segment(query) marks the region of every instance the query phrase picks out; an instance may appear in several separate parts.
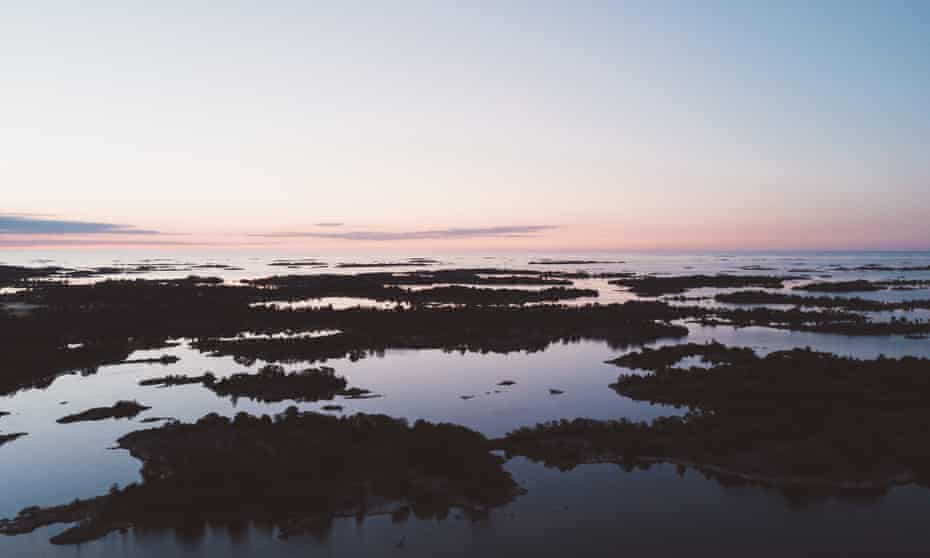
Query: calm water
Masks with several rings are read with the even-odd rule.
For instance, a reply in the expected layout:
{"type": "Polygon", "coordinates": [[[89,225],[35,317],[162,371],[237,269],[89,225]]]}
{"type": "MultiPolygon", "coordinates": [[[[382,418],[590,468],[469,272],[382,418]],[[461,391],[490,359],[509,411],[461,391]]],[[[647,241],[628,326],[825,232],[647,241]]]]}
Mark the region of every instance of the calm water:
{"type": "MultiPolygon", "coordinates": [[[[76,547],[53,548],[46,539],[65,528],[57,525],[26,536],[0,538],[0,556],[230,556],[509,555],[519,551],[547,557],[576,551],[584,555],[650,554],[857,555],[928,555],[930,538],[922,520],[930,511],[930,489],[898,486],[881,498],[865,501],[838,499],[798,502],[759,487],[726,488],[691,471],[681,477],[668,465],[629,473],[614,465],[584,466],[566,474],[515,458],[507,466],[529,493],[479,523],[455,518],[394,524],[389,517],[337,520],[326,534],[282,541],[267,526],[211,527],[199,532],[149,531],[135,530],[76,547]]],[[[209,370],[220,376],[258,368],[202,354],[181,343],[172,349],[135,353],[133,359],[172,354],[182,359],[174,365],[128,364],[103,367],[93,376],[63,375],[45,390],[29,390],[0,399],[0,409],[13,414],[0,419],[0,432],[29,432],[27,436],[0,448],[0,516],[10,516],[29,504],[49,505],[103,493],[113,482],[122,485],[139,479],[139,463],[122,450],[107,449],[124,433],[152,426],[139,422],[148,417],[170,417],[189,422],[209,412],[277,413],[293,403],[266,404],[221,398],[198,385],[163,388],[138,386],[139,380],[172,373],[197,375],[209,370]],[[134,419],[58,425],[55,419],[94,406],[109,405],[120,399],[136,399],[152,408],[134,419]]],[[[554,345],[542,352],[481,355],[422,351],[393,351],[358,361],[336,360],[328,362],[352,384],[383,395],[377,399],[336,401],[346,413],[365,412],[459,423],[492,436],[541,421],[573,417],[649,419],[685,410],[630,401],[607,388],[623,370],[603,362],[624,352],[594,341],[554,345]],[[497,387],[503,379],[517,382],[511,387],[497,387]],[[565,391],[551,396],[549,388],[565,391]]],[[[718,273],[779,274],[801,268],[816,271],[794,274],[834,279],[930,279],[930,272],[838,272],[834,266],[854,267],[867,264],[898,266],[930,264],[930,254],[906,253],[742,254],[638,254],[544,254],[554,258],[620,260],[624,263],[566,266],[528,266],[539,255],[468,255],[404,254],[434,257],[446,267],[508,267],[525,269],[651,272],[669,274],[718,273]]],[[[164,257],[179,262],[227,264],[242,270],[196,269],[199,275],[220,275],[231,281],[270,274],[374,271],[370,269],[289,269],[267,265],[278,258],[315,257],[327,262],[396,261],[404,258],[298,254],[112,254],[15,252],[0,255],[3,263],[86,267],[164,257]]],[[[752,328],[690,326],[689,342],[715,339],[727,344],[750,346],[764,352],[803,346],[858,357],[918,355],[930,357],[930,341],[891,337],[853,337],[752,328]]],[[[599,302],[621,302],[635,297],[601,280],[584,280],[576,286],[599,289],[599,302]]],[[[852,294],[883,300],[930,298],[928,290],[852,294]]],[[[192,271],[157,272],[146,276],[179,277],[192,271]]],[[[317,410],[324,402],[299,404],[302,409],[317,410]]],[[[348,299],[339,305],[368,304],[372,301],[348,299]]],[[[687,293],[711,296],[714,290],[687,293]]],[[[665,339],[653,345],[681,342],[665,339]]]]}

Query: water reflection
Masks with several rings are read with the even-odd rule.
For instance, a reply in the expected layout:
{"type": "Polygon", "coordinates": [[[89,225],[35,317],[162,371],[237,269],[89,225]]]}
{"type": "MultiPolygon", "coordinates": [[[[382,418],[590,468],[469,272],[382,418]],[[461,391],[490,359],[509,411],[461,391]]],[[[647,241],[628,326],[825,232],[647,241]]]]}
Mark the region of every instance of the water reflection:
{"type": "MultiPolygon", "coordinates": [[[[153,358],[166,354],[181,359],[173,365],[125,364],[101,367],[97,374],[84,377],[73,375],[60,376],[48,389],[27,391],[1,401],[0,406],[13,414],[2,419],[5,431],[26,431],[30,435],[2,448],[0,476],[21,481],[7,491],[0,503],[0,516],[8,517],[31,504],[50,505],[103,493],[114,481],[123,486],[138,479],[139,463],[122,450],[106,450],[123,434],[148,426],[140,422],[151,417],[171,417],[189,423],[212,411],[229,417],[242,410],[256,415],[282,413],[293,401],[266,404],[242,398],[235,400],[222,398],[197,384],[163,388],[140,386],[139,381],[169,374],[199,375],[208,370],[222,378],[238,372],[253,372],[265,363],[260,361],[248,367],[228,357],[210,357],[188,347],[186,342],[170,349],[134,352],[133,359],[153,358]],[[136,400],[152,408],[133,419],[62,425],[55,423],[57,417],[93,407],[108,406],[121,399],[136,400]]],[[[362,412],[461,424],[494,438],[523,425],[575,416],[606,419],[624,416],[640,420],[682,413],[683,409],[634,401],[618,395],[606,386],[614,382],[621,369],[603,362],[617,354],[605,344],[585,341],[552,345],[546,352],[497,354],[454,353],[437,350],[387,351],[380,357],[330,362],[351,383],[385,396],[373,399],[337,399],[343,414],[362,412]],[[503,379],[517,382],[507,388],[497,386],[503,379]],[[474,394],[474,399],[462,400],[460,395],[474,394]],[[559,395],[550,394],[550,388],[565,392],[559,395]]],[[[327,401],[297,404],[301,410],[320,410],[327,401]]]]}
{"type": "Polygon", "coordinates": [[[336,519],[324,532],[281,540],[276,529],[263,524],[202,525],[180,530],[131,529],[76,548],[51,546],[46,540],[63,527],[46,528],[26,536],[0,539],[3,556],[46,556],[50,558],[79,555],[86,558],[189,556],[219,557],[238,556],[286,557],[314,555],[364,556],[398,555],[411,556],[564,556],[566,552],[584,556],[617,556],[618,551],[636,556],[741,555],[781,557],[789,555],[828,556],[923,556],[930,552],[930,535],[922,520],[930,511],[930,501],[924,488],[894,487],[875,506],[874,502],[843,498],[792,500],[775,491],[739,486],[723,487],[690,470],[681,475],[674,466],[662,465],[627,472],[613,464],[589,465],[564,473],[516,458],[506,466],[529,492],[508,506],[493,511],[485,520],[473,521],[454,511],[446,520],[422,520],[412,516],[403,521],[387,516],[336,519]]]}
{"type": "MultiPolygon", "coordinates": [[[[415,556],[534,555],[617,555],[749,554],[769,557],[795,554],[801,546],[807,554],[847,556],[888,555],[888,541],[894,541],[895,555],[927,555],[930,541],[923,519],[930,510],[930,492],[917,486],[895,487],[878,500],[794,499],[756,487],[722,486],[690,470],[680,477],[675,467],[664,465],[626,472],[614,465],[590,465],[565,474],[516,458],[507,466],[529,493],[482,521],[472,522],[454,513],[446,520],[394,520],[389,516],[337,520],[323,533],[283,543],[272,526],[255,524],[201,525],[179,530],[132,529],[80,547],[53,547],[46,541],[65,526],[43,529],[26,536],[0,538],[0,555],[7,556],[281,556],[316,554],[362,556],[402,553],[415,556]]],[[[127,364],[101,367],[95,376],[62,375],[45,390],[30,390],[0,399],[0,410],[12,412],[0,420],[4,432],[29,432],[28,436],[0,448],[0,474],[5,481],[0,516],[10,516],[29,504],[48,505],[101,494],[114,482],[123,485],[138,480],[139,463],[124,451],[107,449],[123,434],[148,426],[140,422],[148,417],[171,417],[190,422],[209,412],[281,413],[292,402],[268,403],[220,398],[199,385],[158,388],[139,386],[138,381],[167,374],[197,375],[209,370],[221,377],[258,368],[193,351],[184,339],[178,347],[133,353],[134,360],[174,354],[181,360],[173,365],[127,364]],[[91,407],[108,406],[121,399],[135,399],[153,408],[135,419],[71,425],[56,425],[55,418],[91,407]]],[[[350,383],[386,395],[378,399],[337,401],[347,414],[362,412],[458,423],[496,437],[516,427],[559,418],[628,418],[646,420],[684,410],[628,400],[608,388],[623,370],[603,363],[623,352],[600,342],[555,344],[540,353],[462,354],[437,351],[386,351],[378,357],[330,362],[350,383]],[[503,380],[514,380],[514,386],[497,386],[503,380]]],[[[773,269],[764,273],[780,274],[802,269],[837,280],[881,280],[930,278],[930,272],[852,272],[839,269],[874,262],[891,265],[928,260],[925,254],[815,254],[811,255],[627,254],[593,258],[625,261],[621,263],[546,268],[555,271],[691,273],[760,273],[745,267],[755,265],[773,269]]],[[[846,336],[759,328],[710,327],[688,324],[690,342],[718,341],[728,345],[749,346],[762,353],[800,347],[864,358],[930,355],[930,342],[898,336],[846,336]]],[[[221,262],[225,267],[202,271],[232,281],[281,273],[267,254],[218,258],[188,256],[132,277],[171,278],[190,274],[179,267],[187,260],[221,262]]],[[[436,269],[526,266],[530,256],[443,256],[436,269]]],[[[599,298],[573,300],[567,304],[623,302],[637,297],[600,279],[581,279],[574,287],[598,289],[599,298]]],[[[397,303],[336,297],[268,305],[394,308],[397,303]]],[[[46,258],[60,265],[90,267],[112,263],[113,254],[62,253],[46,258]]],[[[930,297],[930,289],[854,293],[850,296],[893,302],[930,297]]],[[[725,290],[699,289],[685,294],[710,297],[725,290]]],[[[302,410],[319,410],[326,402],[298,404],[302,410]]],[[[884,321],[903,314],[873,313],[869,317],[884,321]]],[[[928,311],[915,311],[905,316],[926,319],[928,311]]],[[[651,347],[681,342],[664,339],[651,347]]],[[[302,269],[287,273],[316,273],[320,270],[302,269]]],[[[356,272],[329,267],[327,273],[356,272]]],[[[24,309],[4,303],[7,311],[24,309]]],[[[4,287],[0,295],[17,294],[4,287]]]]}

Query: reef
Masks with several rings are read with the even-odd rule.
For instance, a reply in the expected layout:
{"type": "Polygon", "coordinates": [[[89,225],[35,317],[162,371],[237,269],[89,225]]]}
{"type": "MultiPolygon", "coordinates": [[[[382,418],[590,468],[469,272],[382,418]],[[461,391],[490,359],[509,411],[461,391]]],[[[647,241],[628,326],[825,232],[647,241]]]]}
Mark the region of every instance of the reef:
{"type": "Polygon", "coordinates": [[[338,268],[344,268],[348,269],[359,268],[379,268],[402,267],[423,267],[435,265],[439,263],[437,260],[425,259],[410,259],[406,261],[396,262],[350,262],[340,263],[335,266],[338,268]]]}
{"type": "Polygon", "coordinates": [[[618,264],[625,263],[622,261],[598,260],[570,259],[552,259],[544,258],[542,259],[529,261],[527,265],[595,265],[618,264]]]}
{"type": "Polygon", "coordinates": [[[876,271],[887,272],[909,272],[930,271],[930,266],[925,265],[911,266],[891,266],[880,264],[868,264],[860,266],[844,266],[836,265],[830,266],[834,271],[865,272],[872,272],[876,271]]]}
{"type": "Polygon", "coordinates": [[[828,333],[854,336],[863,335],[910,335],[930,332],[930,321],[900,317],[894,317],[886,322],[876,322],[861,314],[835,309],[825,309],[806,311],[796,308],[785,310],[767,308],[735,309],[682,307],[689,313],[692,322],[707,326],[764,327],[794,331],[805,331],[819,333],[828,333]]]}
{"type": "Polygon", "coordinates": [[[820,292],[864,292],[886,290],[885,286],[865,280],[855,280],[853,281],[817,282],[811,283],[794,287],[794,290],[798,290],[820,292]]]}
{"type": "Polygon", "coordinates": [[[89,409],[80,413],[69,415],[58,419],[56,422],[64,424],[87,421],[95,421],[113,418],[132,418],[144,411],[151,408],[143,405],[135,401],[120,401],[109,407],[98,407],[89,409]]]}
{"type": "Polygon", "coordinates": [[[325,296],[354,297],[383,301],[420,305],[439,304],[476,305],[517,305],[531,303],[552,302],[586,297],[591,298],[599,296],[598,290],[561,287],[552,287],[536,290],[505,288],[482,288],[460,285],[452,285],[412,289],[408,289],[395,286],[358,285],[352,286],[350,281],[340,281],[344,286],[322,292],[315,289],[308,293],[306,282],[301,281],[305,284],[297,287],[291,286],[275,290],[279,300],[300,300],[308,298],[321,298],[325,296]]]}
{"type": "MultiPolygon", "coordinates": [[[[885,491],[892,484],[930,481],[930,449],[924,441],[930,425],[930,412],[924,404],[930,394],[930,360],[916,358],[859,360],[806,350],[779,351],[760,357],[746,349],[730,348],[725,351],[738,357],[713,361],[712,367],[675,368],[667,364],[684,354],[705,351],[701,345],[688,348],[668,347],[628,358],[655,371],[651,375],[623,374],[612,388],[631,399],[688,407],[689,411],[684,417],[664,417],[651,422],[576,420],[544,424],[515,431],[495,443],[512,455],[521,455],[566,469],[583,463],[616,462],[633,466],[665,461],[696,468],[724,482],[754,483],[789,489],[803,488],[829,493],[885,491]]],[[[708,353],[720,355],[723,348],[711,345],[708,353]]]]}
{"type": "Polygon", "coordinates": [[[371,272],[347,274],[280,275],[245,281],[247,285],[273,290],[277,296],[285,295],[300,298],[315,298],[337,296],[352,296],[375,298],[379,295],[401,295],[405,291],[389,287],[408,286],[454,285],[486,285],[503,286],[526,285],[572,286],[571,278],[557,272],[547,273],[531,270],[506,270],[491,268],[473,269],[423,270],[407,272],[371,272]]]}
{"type": "Polygon", "coordinates": [[[99,278],[109,276],[132,275],[159,273],[175,273],[194,272],[198,270],[213,270],[242,271],[242,268],[226,264],[212,263],[197,264],[166,261],[144,260],[140,263],[132,264],[123,264],[85,268],[69,268],[57,267],[35,268],[18,268],[25,279],[34,280],[57,281],[66,281],[72,279],[80,279],[99,278]]]}
{"type": "MultiPolygon", "coordinates": [[[[100,366],[126,362],[134,351],[162,348],[176,338],[219,339],[235,336],[242,331],[273,333],[335,328],[345,333],[325,342],[340,349],[331,351],[333,357],[347,352],[386,349],[396,342],[402,346],[449,347],[471,344],[481,333],[473,328],[491,327],[484,343],[494,345],[492,336],[505,334],[500,343],[537,346],[540,335],[515,329],[534,329],[540,320],[551,322],[543,328],[555,339],[599,329],[598,337],[649,338],[654,335],[684,335],[683,329],[651,323],[677,314],[666,310],[646,312],[632,307],[611,310],[547,308],[421,309],[402,314],[397,312],[313,310],[292,311],[258,307],[254,303],[292,296],[298,299],[325,294],[364,296],[394,274],[381,274],[378,280],[366,274],[359,276],[313,276],[309,278],[275,278],[246,285],[227,285],[209,278],[193,277],[168,280],[106,280],[90,284],[41,283],[14,295],[6,295],[4,299],[36,306],[27,315],[0,314],[0,395],[25,388],[48,386],[58,374],[77,372],[93,375],[100,366]],[[609,315],[621,333],[613,336],[603,319],[609,315]],[[580,324],[580,314],[594,316],[594,326],[580,324]],[[642,335],[635,335],[635,324],[642,324],[642,335]],[[517,337],[524,337],[525,343],[516,342],[517,337]]],[[[507,291],[501,295],[479,290],[439,289],[429,294],[407,294],[413,297],[441,296],[443,300],[478,300],[483,297],[495,297],[495,302],[536,300],[552,296],[553,292],[507,291]]],[[[491,273],[475,280],[495,279],[510,281],[510,274],[498,275],[492,270],[482,270],[491,273]]],[[[556,296],[592,295],[592,291],[567,289],[556,296]]],[[[453,279],[445,271],[431,272],[443,281],[453,279]]],[[[476,279],[475,272],[452,272],[476,279]]],[[[536,275],[529,280],[553,281],[536,275]]],[[[417,275],[415,281],[433,281],[417,275]]]]}
{"type": "MultiPolygon", "coordinates": [[[[552,343],[585,339],[601,340],[617,346],[643,343],[665,337],[684,337],[687,333],[687,327],[666,323],[683,315],[679,310],[660,303],[629,302],[622,305],[591,305],[576,307],[554,306],[430,308],[390,311],[355,309],[340,311],[319,310],[309,314],[326,323],[325,327],[340,330],[338,334],[313,338],[244,339],[200,338],[191,345],[209,354],[242,358],[246,362],[258,359],[281,362],[298,361],[310,362],[343,357],[357,359],[390,349],[439,349],[464,352],[487,352],[540,351],[552,343]]],[[[301,311],[292,311],[298,317],[301,311]]]]}
{"type": "Polygon", "coordinates": [[[327,263],[314,259],[297,259],[293,260],[275,260],[268,264],[269,266],[276,267],[284,267],[292,269],[305,268],[303,267],[314,268],[320,268],[327,267],[327,263]]]}
{"type": "MultiPolygon", "coordinates": [[[[0,314],[0,395],[24,388],[47,386],[59,373],[93,374],[99,366],[126,362],[134,351],[164,347],[169,339],[194,338],[204,350],[248,358],[269,354],[282,358],[319,360],[349,355],[355,357],[392,348],[431,348],[484,351],[539,350],[553,342],[580,339],[604,340],[613,343],[637,343],[685,335],[684,327],[669,324],[671,320],[691,319],[707,325],[762,326],[850,334],[926,334],[930,325],[919,322],[872,323],[860,315],[844,312],[756,309],[711,309],[644,302],[571,308],[552,306],[510,308],[506,306],[596,295],[596,291],[566,287],[577,274],[485,268],[345,275],[278,276],[232,285],[215,278],[191,277],[167,280],[105,280],[90,284],[32,283],[25,291],[3,296],[3,300],[35,307],[25,315],[0,314]],[[261,307],[258,303],[276,300],[300,300],[324,296],[351,296],[407,301],[416,307],[401,311],[309,309],[292,310],[261,307]],[[318,340],[225,340],[244,331],[272,334],[334,328],[341,333],[318,340]],[[521,281],[546,286],[539,290],[476,288],[468,283],[503,285],[521,281]],[[428,308],[445,304],[463,305],[455,308],[428,308]]],[[[612,281],[635,281],[640,292],[678,290],[700,286],[733,286],[744,283],[778,285],[783,278],[722,276],[688,276],[684,277],[626,277],[612,281]]],[[[156,362],[169,363],[175,357],[160,357],[156,362]]]]}
{"type": "Polygon", "coordinates": [[[886,290],[907,290],[930,289],[930,279],[895,279],[891,280],[871,281],[865,280],[822,282],[817,282],[805,285],[795,287],[796,290],[800,290],[816,292],[872,292],[886,290]]]}
{"type": "MultiPolygon", "coordinates": [[[[930,332],[929,323],[898,320],[888,323],[870,323],[864,316],[848,312],[757,309],[714,309],[641,301],[617,305],[586,305],[573,308],[538,304],[545,301],[596,295],[596,291],[562,286],[588,274],[484,268],[342,275],[277,276],[229,285],[216,278],[194,276],[167,280],[105,280],[89,284],[33,283],[25,291],[2,296],[2,300],[34,307],[27,315],[0,314],[0,394],[49,385],[57,375],[67,373],[93,374],[101,366],[126,362],[135,351],[167,347],[172,339],[191,338],[201,350],[251,359],[269,357],[278,360],[321,360],[346,356],[354,358],[394,348],[429,348],[470,351],[542,350],[554,342],[588,339],[617,344],[641,343],[686,335],[686,328],[671,321],[688,319],[707,325],[760,326],[855,335],[876,334],[918,335],[930,332]],[[301,300],[325,296],[370,297],[408,302],[412,308],[394,310],[276,309],[262,303],[278,300],[301,300]],[[340,333],[317,339],[234,339],[242,330],[267,335],[322,329],[336,330],[340,333]],[[541,285],[543,289],[480,288],[469,283],[505,286],[518,281],[541,285]]],[[[709,285],[730,287],[744,283],[776,285],[784,278],[720,276],[624,277],[613,281],[634,281],[645,289],[676,290],[709,285]]],[[[170,356],[156,360],[169,364],[170,356]]]]}
{"type": "Polygon", "coordinates": [[[408,509],[420,518],[445,517],[453,507],[482,512],[510,501],[521,491],[503,467],[503,459],[492,454],[484,436],[460,426],[419,421],[411,426],[406,421],[378,415],[333,416],[314,413],[300,413],[293,407],[278,417],[256,417],[241,413],[233,420],[209,414],[194,424],[171,423],[155,429],[136,431],[121,438],[118,445],[143,462],[141,483],[113,489],[105,496],[52,508],[29,508],[11,520],[0,521],[0,533],[23,533],[51,523],[78,523],[50,540],[56,544],[72,544],[99,538],[113,530],[129,526],[152,527],[176,527],[201,523],[255,520],[278,525],[285,534],[320,528],[337,516],[362,516],[408,509]]]}
{"type": "MultiPolygon", "coordinates": [[[[924,334],[930,331],[930,324],[918,322],[871,323],[861,315],[844,312],[756,309],[711,309],[646,302],[613,305],[506,307],[505,303],[524,302],[552,296],[572,296],[593,294],[583,289],[545,288],[539,291],[432,286],[430,281],[471,280],[525,280],[512,270],[485,269],[418,272],[411,274],[382,273],[341,276],[330,275],[273,277],[243,285],[226,285],[208,278],[194,277],[170,280],[111,280],[79,285],[41,283],[5,299],[37,306],[26,316],[0,315],[0,394],[49,384],[58,374],[74,372],[93,374],[99,366],[126,362],[135,350],[163,348],[171,338],[192,338],[202,350],[247,358],[261,358],[321,360],[346,356],[356,357],[393,348],[436,348],[448,350],[488,351],[541,350],[553,342],[581,339],[603,340],[612,343],[642,343],[665,337],[682,337],[686,328],[668,323],[673,320],[690,319],[708,325],[762,326],[850,334],[924,334]],[[466,302],[461,308],[429,308],[427,302],[402,311],[309,309],[283,310],[254,306],[257,302],[322,295],[364,296],[393,289],[409,299],[466,302]],[[317,339],[232,339],[242,331],[269,334],[334,329],[341,333],[317,339]],[[384,284],[385,280],[428,284],[421,292],[384,284]]],[[[538,272],[528,278],[535,281],[571,281],[538,272]]]]}
{"type": "Polygon", "coordinates": [[[723,293],[714,296],[714,301],[732,304],[748,304],[769,305],[773,304],[790,305],[803,307],[840,308],[853,311],[869,312],[903,310],[930,309],[930,300],[917,300],[898,302],[885,302],[857,297],[841,297],[805,296],[763,291],[741,291],[732,293],[723,293]]]}
{"type": "Polygon", "coordinates": [[[917,290],[930,289],[930,280],[909,280],[900,279],[896,280],[879,282],[878,284],[890,290],[917,290]]]}
{"type": "Polygon", "coordinates": [[[515,305],[531,303],[550,302],[562,300],[582,298],[594,298],[599,296],[599,291],[592,289],[583,289],[559,287],[551,287],[539,290],[524,290],[503,288],[483,289],[472,287],[452,285],[419,290],[405,291],[392,300],[423,304],[437,303],[442,304],[496,305],[515,305]]]}
{"type": "Polygon", "coordinates": [[[748,287],[767,288],[784,288],[784,281],[800,279],[801,277],[791,276],[721,275],[694,275],[661,277],[653,276],[642,276],[617,279],[608,282],[613,285],[625,287],[639,296],[648,297],[655,297],[671,294],[680,294],[692,289],[703,288],[744,288],[748,287]]]}

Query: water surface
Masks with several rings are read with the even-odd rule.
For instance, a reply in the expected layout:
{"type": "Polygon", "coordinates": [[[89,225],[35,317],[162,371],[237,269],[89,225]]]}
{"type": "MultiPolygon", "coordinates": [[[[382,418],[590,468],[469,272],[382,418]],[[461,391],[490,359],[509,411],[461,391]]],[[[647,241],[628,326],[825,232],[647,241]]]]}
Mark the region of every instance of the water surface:
{"type": "MultiPolygon", "coordinates": [[[[480,522],[457,518],[455,512],[445,521],[412,519],[395,524],[389,516],[338,520],[323,534],[281,541],[270,527],[250,524],[232,528],[216,526],[177,532],[135,529],[76,547],[52,547],[46,539],[66,527],[57,525],[25,536],[0,538],[1,556],[224,556],[385,555],[442,556],[509,555],[561,556],[568,552],[591,556],[735,554],[769,556],[796,554],[824,556],[928,555],[930,537],[922,519],[930,512],[930,490],[913,486],[897,487],[877,499],[794,501],[776,491],[747,486],[727,488],[690,470],[681,477],[674,467],[664,465],[628,472],[614,465],[589,465],[564,473],[516,458],[506,466],[529,492],[480,522]]],[[[139,463],[124,451],[109,449],[122,434],[156,425],[140,423],[148,417],[168,417],[190,422],[209,412],[271,414],[283,411],[292,401],[268,404],[220,397],[197,384],[164,388],[138,386],[140,380],[170,374],[199,375],[208,370],[219,376],[258,369],[262,361],[246,366],[226,357],[212,357],[191,349],[185,339],[175,348],[136,352],[131,358],[150,358],[168,354],[181,357],[177,364],[125,364],[101,367],[94,375],[62,375],[46,389],[29,389],[0,399],[0,410],[13,413],[0,419],[0,431],[30,434],[0,448],[0,478],[4,479],[0,516],[10,516],[29,504],[49,505],[101,494],[112,484],[124,485],[139,480],[139,463]],[[135,399],[153,408],[134,419],[59,425],[56,418],[96,406],[108,406],[120,399],[135,399]]],[[[344,414],[362,412],[461,424],[493,437],[536,422],[578,417],[647,419],[685,412],[678,408],[632,401],[607,387],[625,370],[604,362],[633,348],[612,348],[603,342],[558,343],[541,352],[496,354],[393,350],[356,361],[338,359],[327,362],[352,385],[372,390],[381,398],[295,404],[303,410],[318,410],[328,402],[342,405],[344,414]]],[[[539,254],[456,255],[410,254],[437,258],[441,268],[496,267],[550,271],[627,272],[668,274],[727,273],[807,276],[784,289],[809,280],[853,280],[930,279],[930,272],[842,271],[839,267],[930,265],[927,253],[634,254],[545,254],[554,258],[611,260],[623,263],[558,266],[529,265],[539,254]]],[[[766,352],[803,347],[862,358],[909,355],[930,357],[930,341],[894,336],[850,336],[787,331],[758,327],[711,327],[689,324],[688,339],[658,341],[650,346],[714,340],[766,352]]],[[[355,261],[392,261],[396,258],[305,254],[183,254],[158,255],[171,265],[217,263],[235,268],[159,271],[126,277],[171,278],[192,274],[218,275],[231,282],[276,274],[399,272],[434,268],[347,269],[334,267],[290,269],[268,265],[275,260],[313,257],[332,264],[355,261]]],[[[2,255],[3,263],[84,267],[140,263],[138,255],[74,252],[42,254],[21,252],[2,255]]],[[[636,296],[601,279],[576,280],[575,287],[598,289],[600,297],[575,300],[569,304],[624,302],[636,296]]],[[[930,298],[930,289],[838,294],[890,301],[930,298]]],[[[303,301],[297,305],[382,306],[387,303],[361,299],[303,301]]],[[[685,294],[711,297],[720,290],[699,289],[685,294]]],[[[883,321],[902,314],[883,313],[869,317],[883,321]]],[[[902,315],[926,320],[926,310],[902,315]]]]}

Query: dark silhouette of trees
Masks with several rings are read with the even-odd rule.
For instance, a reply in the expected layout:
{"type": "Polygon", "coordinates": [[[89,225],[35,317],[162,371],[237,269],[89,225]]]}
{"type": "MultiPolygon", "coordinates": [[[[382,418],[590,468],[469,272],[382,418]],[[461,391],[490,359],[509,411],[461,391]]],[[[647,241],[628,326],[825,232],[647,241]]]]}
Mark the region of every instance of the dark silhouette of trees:
{"type": "Polygon", "coordinates": [[[908,482],[930,483],[930,449],[924,441],[930,428],[930,411],[925,404],[930,396],[930,360],[916,358],[860,360],[800,349],[775,352],[760,358],[749,350],[712,344],[674,346],[628,355],[614,362],[622,365],[653,370],[653,374],[623,374],[612,387],[620,394],[638,400],[689,407],[684,417],[665,417],[651,422],[574,420],[557,422],[517,430],[496,443],[511,452],[567,469],[586,462],[615,461],[630,465],[667,461],[693,466],[725,481],[755,482],[790,489],[814,488],[824,493],[867,492],[883,491],[892,484],[908,482]],[[685,369],[671,366],[682,357],[701,354],[714,365],[709,368],[695,366],[685,369]]]}
{"type": "Polygon", "coordinates": [[[140,413],[151,408],[134,401],[120,401],[109,407],[98,407],[89,409],[80,413],[69,415],[58,419],[56,422],[63,424],[78,422],[103,420],[110,418],[132,418],[136,416],[140,413]]]}
{"type": "Polygon", "coordinates": [[[79,522],[51,540],[55,544],[70,544],[98,538],[112,530],[128,525],[175,527],[215,522],[254,520],[278,524],[286,534],[326,524],[335,515],[365,516],[371,502],[381,501],[392,504],[397,511],[408,505],[418,517],[446,517],[451,506],[480,511],[511,501],[520,491],[482,435],[460,426],[419,421],[410,426],[406,421],[379,415],[358,415],[342,418],[313,413],[300,413],[293,406],[281,415],[256,417],[241,412],[233,420],[209,414],[194,424],[171,423],[160,428],[129,433],[118,444],[143,461],[143,482],[94,499],[48,509],[29,508],[12,520],[0,522],[0,533],[22,533],[55,522],[79,522]]]}

